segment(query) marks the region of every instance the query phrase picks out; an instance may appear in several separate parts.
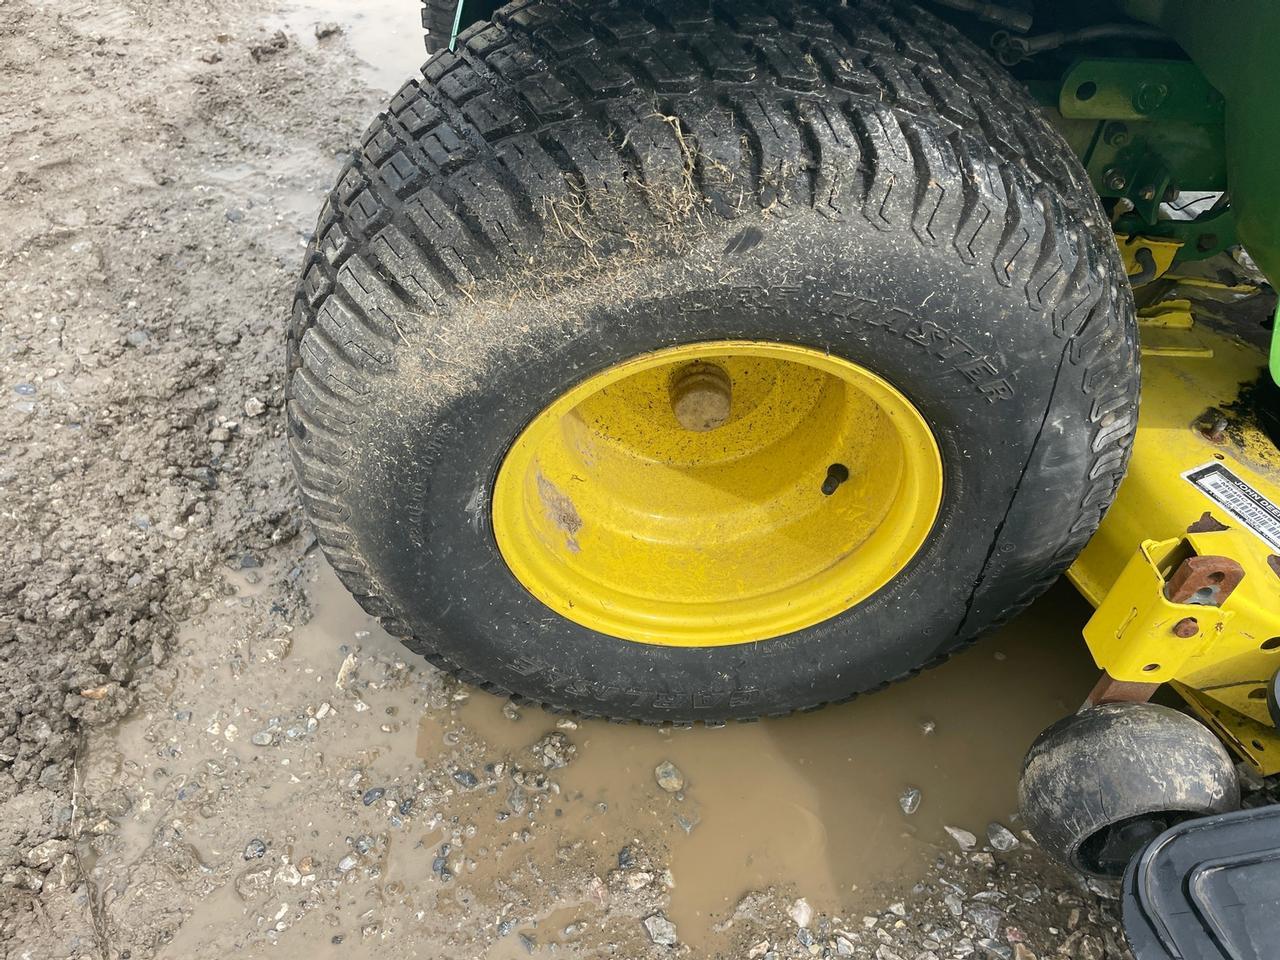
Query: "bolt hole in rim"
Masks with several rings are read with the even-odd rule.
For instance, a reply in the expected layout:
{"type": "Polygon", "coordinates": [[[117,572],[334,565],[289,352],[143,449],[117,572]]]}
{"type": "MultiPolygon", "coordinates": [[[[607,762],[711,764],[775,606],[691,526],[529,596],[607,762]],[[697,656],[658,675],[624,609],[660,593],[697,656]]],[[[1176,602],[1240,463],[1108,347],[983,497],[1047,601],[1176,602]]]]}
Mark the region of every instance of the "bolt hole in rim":
{"type": "Polygon", "coordinates": [[[498,471],[491,508],[495,540],[511,572],[534,597],[573,622],[615,638],[671,646],[716,646],[764,640],[813,626],[861,603],[899,574],[924,544],[938,516],[944,483],[939,445],[922,415],[899,390],[863,366],[810,348],[760,341],[715,341],[656,351],[616,365],[577,384],[536,415],[512,445],[498,471]]]}

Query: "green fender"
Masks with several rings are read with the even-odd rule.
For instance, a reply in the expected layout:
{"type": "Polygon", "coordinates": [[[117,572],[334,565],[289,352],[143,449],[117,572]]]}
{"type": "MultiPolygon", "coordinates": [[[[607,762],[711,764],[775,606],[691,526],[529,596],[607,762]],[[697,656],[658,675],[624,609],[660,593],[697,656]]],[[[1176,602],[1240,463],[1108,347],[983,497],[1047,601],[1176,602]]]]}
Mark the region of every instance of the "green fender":
{"type": "MultiPolygon", "coordinates": [[[[1235,213],[1237,237],[1273,284],[1280,287],[1280,73],[1277,69],[1276,52],[1280,37],[1280,2],[1270,0],[1120,0],[1123,10],[1134,18],[1162,28],[1181,45],[1213,85],[1224,95],[1226,103],[1226,150],[1232,209],[1235,213]]],[[[1280,336],[1274,336],[1271,354],[1271,375],[1280,383],[1280,336]]]]}

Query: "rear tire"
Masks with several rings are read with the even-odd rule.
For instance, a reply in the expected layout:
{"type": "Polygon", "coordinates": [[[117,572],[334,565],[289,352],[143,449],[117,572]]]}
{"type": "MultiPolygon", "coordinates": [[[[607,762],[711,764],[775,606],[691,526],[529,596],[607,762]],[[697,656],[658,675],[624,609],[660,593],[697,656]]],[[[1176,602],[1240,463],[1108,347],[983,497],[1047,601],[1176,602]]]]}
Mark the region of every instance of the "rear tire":
{"type": "Polygon", "coordinates": [[[589,714],[657,721],[717,720],[778,714],[849,698],[932,665],[1028,604],[1058,576],[1094,531],[1122,476],[1134,430],[1138,370],[1132,300],[1107,222],[1079,164],[1030,99],[989,57],[921,8],[866,0],[821,9],[779,0],[765,12],[685,5],[648,16],[624,1],[582,8],[535,2],[508,6],[460,36],[457,53],[438,53],[374,123],[323,208],[290,323],[288,404],[292,452],[307,510],[329,561],[362,605],[432,663],[491,690],[589,714]],[[663,646],[598,634],[544,607],[512,576],[495,544],[489,509],[495,475],[512,443],[535,414],[588,375],[670,345],[722,339],[789,343],[829,353],[873,371],[903,393],[928,422],[940,446],[946,479],[941,511],[923,548],[876,594],[828,620],[774,639],[714,647],[663,646]]]}

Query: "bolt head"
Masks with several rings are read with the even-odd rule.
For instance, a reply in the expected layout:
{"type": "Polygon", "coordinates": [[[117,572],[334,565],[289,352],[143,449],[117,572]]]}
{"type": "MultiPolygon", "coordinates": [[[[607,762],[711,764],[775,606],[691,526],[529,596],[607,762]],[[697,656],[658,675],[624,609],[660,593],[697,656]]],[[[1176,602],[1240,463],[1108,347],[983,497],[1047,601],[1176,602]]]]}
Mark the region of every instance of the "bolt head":
{"type": "Polygon", "coordinates": [[[1107,133],[1107,141],[1109,145],[1117,147],[1127,145],[1130,141],[1130,133],[1128,127],[1123,123],[1117,122],[1109,125],[1107,133]]]}

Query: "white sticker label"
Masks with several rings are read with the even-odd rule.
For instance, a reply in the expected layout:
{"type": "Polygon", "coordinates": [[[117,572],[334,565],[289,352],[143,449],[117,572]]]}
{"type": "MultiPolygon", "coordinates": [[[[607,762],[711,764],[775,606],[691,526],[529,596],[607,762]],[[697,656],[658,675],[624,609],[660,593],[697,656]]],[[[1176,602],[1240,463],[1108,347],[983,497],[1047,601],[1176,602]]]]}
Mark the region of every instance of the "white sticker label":
{"type": "Polygon", "coordinates": [[[1206,496],[1274,549],[1280,551],[1280,507],[1273,503],[1238,477],[1222,464],[1214,462],[1198,467],[1183,474],[1186,479],[1206,496]]]}

